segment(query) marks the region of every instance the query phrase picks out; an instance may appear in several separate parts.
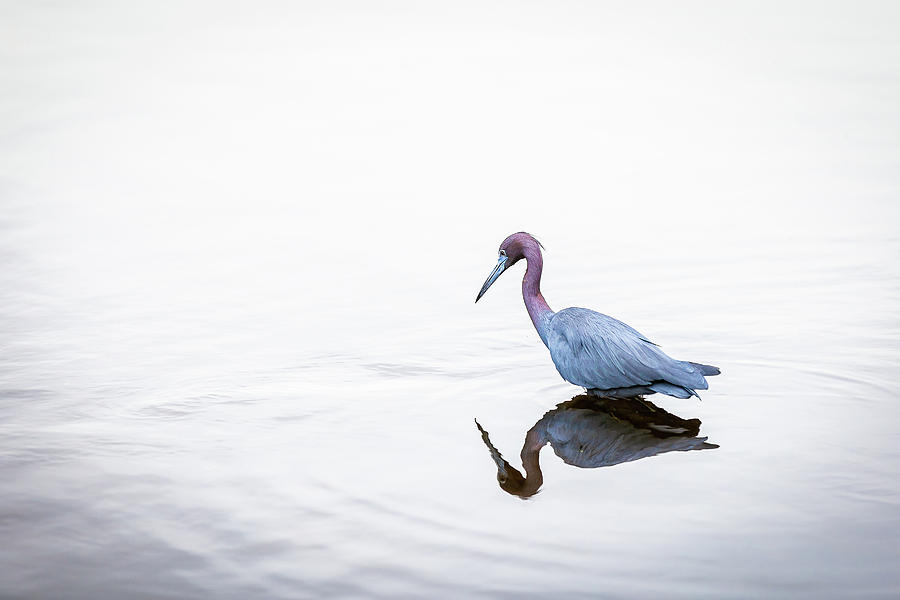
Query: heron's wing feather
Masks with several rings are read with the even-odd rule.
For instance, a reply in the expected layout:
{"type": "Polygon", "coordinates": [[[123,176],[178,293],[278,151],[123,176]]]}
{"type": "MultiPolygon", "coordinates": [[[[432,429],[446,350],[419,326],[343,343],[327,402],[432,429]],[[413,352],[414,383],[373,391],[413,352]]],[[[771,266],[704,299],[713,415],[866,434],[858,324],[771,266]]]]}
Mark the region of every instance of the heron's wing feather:
{"type": "Polygon", "coordinates": [[[568,308],[554,314],[549,325],[548,345],[553,361],[563,378],[573,383],[587,388],[604,389],[649,385],[655,382],[666,382],[692,390],[708,388],[700,369],[689,363],[672,359],[640,333],[621,321],[591,310],[580,308],[568,308]]]}

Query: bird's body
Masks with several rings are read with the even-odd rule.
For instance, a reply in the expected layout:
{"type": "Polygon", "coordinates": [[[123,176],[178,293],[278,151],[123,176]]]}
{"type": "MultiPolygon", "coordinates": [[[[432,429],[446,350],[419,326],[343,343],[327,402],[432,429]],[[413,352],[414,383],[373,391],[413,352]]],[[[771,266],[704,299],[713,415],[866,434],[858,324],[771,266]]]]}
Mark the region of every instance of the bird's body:
{"type": "Polygon", "coordinates": [[[708,389],[704,375],[718,374],[717,368],[673,359],[667,355],[655,344],[627,324],[606,315],[585,308],[568,308],[555,313],[550,317],[547,345],[556,368],[564,379],[598,394],[616,397],[629,397],[657,392],[688,399],[698,389],[708,389]]]}
{"type": "Polygon", "coordinates": [[[621,321],[589,309],[573,307],[553,312],[540,292],[540,280],[543,264],[539,243],[529,234],[522,232],[509,236],[501,245],[498,265],[485,283],[476,301],[508,266],[525,257],[528,264],[522,286],[526,308],[560,375],[569,382],[583,387],[593,394],[610,397],[635,397],[658,392],[680,398],[687,398],[708,387],[705,376],[720,374],[717,367],[672,359],[645,336],[621,321]]]}
{"type": "Polygon", "coordinates": [[[511,494],[526,498],[535,495],[543,484],[543,473],[540,466],[540,451],[548,443],[554,453],[566,463],[581,468],[607,467],[638,460],[668,452],[713,449],[719,446],[708,442],[706,437],[699,437],[700,419],[683,419],[645,400],[640,401],[603,398],[592,396],[577,396],[545,414],[526,434],[520,455],[525,475],[511,465],[491,442],[488,434],[476,420],[476,425],[497,467],[497,478],[501,488],[511,494]]]}

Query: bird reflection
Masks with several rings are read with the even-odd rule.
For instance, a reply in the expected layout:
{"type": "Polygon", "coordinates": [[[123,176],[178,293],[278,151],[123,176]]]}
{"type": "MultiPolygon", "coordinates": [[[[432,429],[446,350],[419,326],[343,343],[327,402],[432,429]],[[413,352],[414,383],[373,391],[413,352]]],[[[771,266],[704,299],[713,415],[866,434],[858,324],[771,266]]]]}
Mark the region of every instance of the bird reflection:
{"type": "Polygon", "coordinates": [[[549,443],[558,457],[568,464],[582,468],[595,468],[615,465],[673,451],[684,451],[718,448],[716,444],[708,443],[706,437],[698,437],[701,421],[697,419],[682,419],[642,399],[619,399],[579,395],[548,412],[528,431],[520,454],[525,475],[511,465],[491,443],[488,432],[475,422],[498,469],[497,478],[500,486],[505,492],[527,499],[537,493],[543,483],[539,460],[540,450],[549,443]]]}

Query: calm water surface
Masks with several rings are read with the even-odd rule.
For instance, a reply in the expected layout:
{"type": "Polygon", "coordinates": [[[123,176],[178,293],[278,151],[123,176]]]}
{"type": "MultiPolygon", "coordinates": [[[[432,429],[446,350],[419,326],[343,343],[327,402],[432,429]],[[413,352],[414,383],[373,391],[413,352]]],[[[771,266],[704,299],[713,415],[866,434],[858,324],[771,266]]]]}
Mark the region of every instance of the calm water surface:
{"type": "Polygon", "coordinates": [[[126,8],[116,3],[6,5],[0,25],[0,496],[0,598],[635,597],[897,597],[900,593],[900,414],[896,390],[900,389],[900,68],[896,6],[784,4],[725,9],[712,5],[458,5],[263,5],[252,10],[214,5],[126,8]],[[721,366],[702,401],[650,398],[672,415],[703,421],[699,435],[719,448],[657,453],[648,441],[639,460],[598,459],[622,424],[594,414],[591,441],[542,449],[542,491],[525,501],[504,492],[474,418],[514,468],[528,431],[537,425],[561,435],[573,413],[547,413],[581,392],[559,378],[520,301],[521,265],[504,275],[477,306],[472,303],[507,233],[530,230],[546,244],[544,292],[552,308],[587,306],[626,320],[677,357],[721,366]]]}

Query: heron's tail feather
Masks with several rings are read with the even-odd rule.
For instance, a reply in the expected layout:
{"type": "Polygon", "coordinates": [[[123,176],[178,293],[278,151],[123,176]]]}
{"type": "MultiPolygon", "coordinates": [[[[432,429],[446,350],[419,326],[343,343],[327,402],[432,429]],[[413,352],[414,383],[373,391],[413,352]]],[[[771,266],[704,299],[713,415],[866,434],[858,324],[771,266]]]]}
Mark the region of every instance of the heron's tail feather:
{"type": "Polygon", "coordinates": [[[648,386],[650,390],[678,398],[685,399],[695,396],[699,397],[695,391],[691,389],[664,381],[655,382],[648,386]]]}
{"type": "Polygon", "coordinates": [[[705,376],[712,376],[719,375],[721,372],[719,368],[714,366],[691,362],[688,363],[700,369],[701,373],[705,376]]]}

